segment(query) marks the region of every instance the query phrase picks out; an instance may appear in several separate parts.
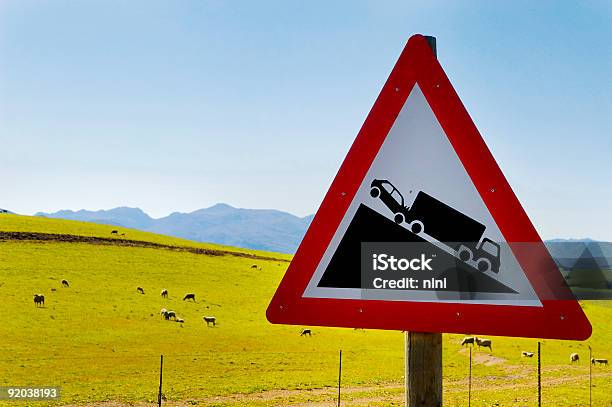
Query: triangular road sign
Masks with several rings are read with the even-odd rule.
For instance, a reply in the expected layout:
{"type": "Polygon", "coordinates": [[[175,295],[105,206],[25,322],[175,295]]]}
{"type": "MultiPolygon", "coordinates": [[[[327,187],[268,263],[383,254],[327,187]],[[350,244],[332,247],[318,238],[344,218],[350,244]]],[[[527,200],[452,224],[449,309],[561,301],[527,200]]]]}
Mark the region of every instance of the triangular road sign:
{"type": "Polygon", "coordinates": [[[464,333],[585,340],[591,333],[591,326],[503,175],[424,37],[416,35],[411,37],[389,77],[333,182],[267,310],[268,321],[275,323],[436,332],[464,333]]]}

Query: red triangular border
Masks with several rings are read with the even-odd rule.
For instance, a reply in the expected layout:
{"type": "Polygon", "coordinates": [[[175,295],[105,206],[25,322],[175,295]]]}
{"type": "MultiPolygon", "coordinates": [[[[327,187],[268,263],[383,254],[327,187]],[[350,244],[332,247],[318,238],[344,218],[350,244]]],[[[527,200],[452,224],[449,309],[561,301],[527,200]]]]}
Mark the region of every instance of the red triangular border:
{"type": "Polygon", "coordinates": [[[401,330],[420,332],[441,332],[584,340],[590,336],[592,328],[580,306],[573,298],[554,262],[498,166],[424,37],[419,34],[410,38],[368,116],[324,199],[273,298],[266,312],[268,320],[273,323],[401,330]],[[467,171],[487,207],[508,243],[530,243],[528,251],[513,247],[513,251],[542,303],[543,307],[474,304],[315,298],[301,297],[319,262],[408,96],[417,83],[467,171]],[[556,287],[554,294],[549,287],[556,287]]]}

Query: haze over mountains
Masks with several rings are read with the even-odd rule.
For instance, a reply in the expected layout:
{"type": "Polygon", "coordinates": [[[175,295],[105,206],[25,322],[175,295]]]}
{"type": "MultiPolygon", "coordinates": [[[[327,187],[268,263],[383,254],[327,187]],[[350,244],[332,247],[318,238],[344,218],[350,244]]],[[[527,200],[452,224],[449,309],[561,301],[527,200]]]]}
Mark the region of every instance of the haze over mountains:
{"type": "Polygon", "coordinates": [[[138,208],[120,207],[108,210],[89,211],[85,210],[74,211],[64,210],[53,213],[37,213],[36,216],[84,221],[136,229],[203,242],[208,242],[254,249],[290,253],[295,252],[314,215],[301,218],[286,212],[274,210],[236,208],[229,205],[220,203],[211,207],[188,213],[177,212],[156,220],[138,208]]]}

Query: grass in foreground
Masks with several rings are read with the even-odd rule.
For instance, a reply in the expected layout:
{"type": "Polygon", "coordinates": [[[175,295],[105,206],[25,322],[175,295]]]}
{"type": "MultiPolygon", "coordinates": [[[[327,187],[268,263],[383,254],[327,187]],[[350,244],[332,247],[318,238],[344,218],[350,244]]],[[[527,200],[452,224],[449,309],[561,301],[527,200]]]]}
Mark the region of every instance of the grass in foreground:
{"type": "MultiPolygon", "coordinates": [[[[164,392],[169,401],[207,405],[263,405],[328,403],[333,396],[337,378],[338,349],[343,349],[343,381],[348,405],[388,405],[401,401],[403,386],[403,338],[400,332],[366,331],[314,327],[312,338],[299,337],[300,327],[270,325],[265,319],[265,309],[288,263],[227,256],[209,256],[151,248],[104,246],[84,244],[21,242],[0,241],[0,290],[3,318],[0,330],[3,351],[0,360],[0,385],[61,385],[64,404],[107,400],[129,402],[156,400],[159,372],[159,354],[164,354],[164,392]],[[161,307],[175,310],[186,322],[182,324],[162,320],[158,314],[161,307]],[[40,292],[46,296],[46,307],[36,309],[31,295],[40,292]],[[220,325],[209,329],[201,319],[203,315],[215,315],[220,325]],[[186,292],[196,292],[197,303],[181,301],[186,292]],[[162,299],[159,294],[162,288],[169,289],[170,299],[162,299]],[[71,288],[61,288],[61,279],[69,280],[71,288]],[[144,287],[146,295],[136,293],[136,286],[144,287]]],[[[520,358],[521,350],[535,351],[538,341],[529,339],[493,338],[493,356],[485,351],[475,351],[473,405],[532,405],[536,399],[536,360],[520,358]]],[[[543,340],[544,400],[551,406],[572,406],[588,404],[588,343],[543,340]],[[583,359],[580,365],[570,367],[568,354],[578,351],[583,359]]],[[[444,335],[445,406],[467,405],[467,352],[459,346],[460,335],[444,335]]],[[[107,236],[109,226],[66,221],[14,216],[0,216],[0,231],[11,230],[107,236]]],[[[607,302],[588,302],[584,307],[595,329],[590,342],[596,357],[609,357],[612,308],[607,302]]],[[[593,393],[595,406],[612,404],[612,371],[596,366],[593,393]]],[[[172,244],[176,239],[130,230],[130,238],[172,244]]],[[[183,245],[207,246],[182,240],[183,245]]]]}

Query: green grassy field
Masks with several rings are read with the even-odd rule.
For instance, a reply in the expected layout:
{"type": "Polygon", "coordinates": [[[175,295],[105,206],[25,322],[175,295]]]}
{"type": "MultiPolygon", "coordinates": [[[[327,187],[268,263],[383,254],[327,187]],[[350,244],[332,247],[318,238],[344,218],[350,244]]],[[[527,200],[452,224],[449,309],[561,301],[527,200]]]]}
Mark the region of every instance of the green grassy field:
{"type": "MultiPolygon", "coordinates": [[[[156,398],[159,375],[159,355],[164,354],[164,394],[170,405],[330,405],[337,380],[338,349],[343,349],[343,380],[345,405],[400,405],[403,388],[403,333],[314,327],[312,338],[299,337],[300,327],[270,325],[265,318],[265,309],[288,264],[290,256],[223,247],[123,229],[127,238],[169,245],[208,248],[279,258],[264,260],[229,255],[215,256],[163,249],[80,243],[4,240],[0,242],[0,300],[3,308],[0,329],[0,385],[59,385],[63,390],[60,404],[153,402],[156,398]],[[163,307],[174,310],[186,321],[182,324],[161,319],[158,311],[163,307]],[[31,298],[35,292],[46,295],[46,307],[36,309],[31,298]],[[201,316],[214,315],[218,321],[217,327],[207,327],[201,316]],[[186,292],[196,292],[197,303],[181,301],[186,292]],[[159,292],[166,287],[171,297],[162,300],[159,292]],[[70,281],[70,288],[61,287],[62,278],[70,281]],[[136,293],[136,286],[144,287],[145,295],[136,293]]],[[[596,357],[612,357],[612,305],[606,302],[588,302],[583,305],[595,330],[589,342],[542,341],[544,406],[588,406],[588,343],[596,357]],[[582,360],[578,365],[569,365],[569,353],[579,352],[582,360]]],[[[521,350],[535,351],[536,339],[493,338],[493,354],[483,350],[474,352],[472,406],[534,405],[536,398],[536,360],[521,358],[521,350]]],[[[468,352],[459,346],[460,335],[444,335],[444,364],[445,406],[467,406],[468,352]]],[[[0,231],[34,232],[108,237],[113,227],[86,223],[0,214],[0,231]]],[[[593,406],[612,406],[612,369],[594,366],[593,406]]]]}

